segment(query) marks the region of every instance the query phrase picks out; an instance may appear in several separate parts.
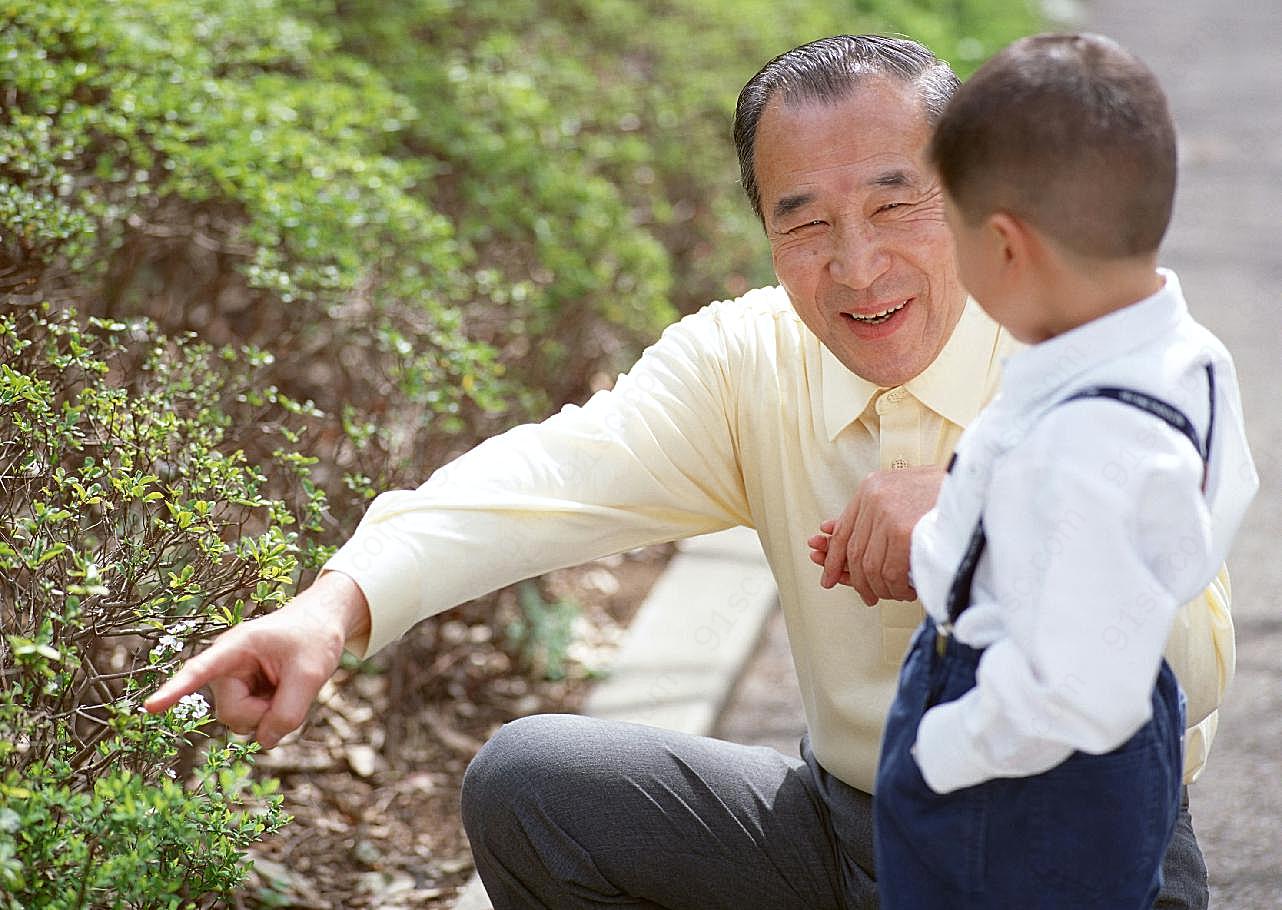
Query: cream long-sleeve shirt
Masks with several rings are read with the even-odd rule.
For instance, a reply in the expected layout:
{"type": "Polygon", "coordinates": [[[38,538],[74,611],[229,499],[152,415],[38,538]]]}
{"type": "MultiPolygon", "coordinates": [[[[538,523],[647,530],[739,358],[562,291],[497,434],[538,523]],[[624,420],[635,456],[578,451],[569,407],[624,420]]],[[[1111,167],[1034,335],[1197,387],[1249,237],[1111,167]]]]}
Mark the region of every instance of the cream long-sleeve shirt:
{"type": "Polygon", "coordinates": [[[925,781],[941,793],[1000,777],[1037,775],[1079,750],[1100,755],[1124,743],[1151,717],[1151,693],[1173,617],[1219,572],[1237,528],[1258,486],[1245,435],[1237,382],[1231,359],[1218,340],[1189,316],[1175,273],[1163,270],[1164,286],[1153,296],[1015,354],[1005,365],[1000,393],[964,433],[937,505],[913,530],[913,577],[928,612],[939,623],[947,621],[949,589],[981,513],[988,543],[975,571],[970,606],[956,622],[956,638],[983,651],[973,690],[924,714],[914,751],[925,781]],[[1101,398],[1067,401],[1077,392],[1100,385],[1134,389],[1163,400],[1188,417],[1200,439],[1213,439],[1208,463],[1192,442],[1141,409],[1101,398]],[[1215,391],[1213,435],[1210,426],[1210,391],[1215,391]],[[1208,362],[1214,368],[1214,386],[1205,374],[1208,362]]]}
{"type": "MultiPolygon", "coordinates": [[[[640,546],[742,525],[756,528],[778,585],[813,748],[822,765],[845,782],[871,793],[882,730],[903,652],[923,613],[917,603],[883,602],[870,610],[846,586],[824,591],[805,544],[822,520],[839,515],[864,477],[873,470],[946,463],[962,431],[997,388],[1001,360],[1018,346],[972,302],[934,364],[900,388],[880,389],[847,370],[800,321],[781,288],[763,288],[732,301],[715,303],[669,327],[615,386],[538,424],[518,427],[483,443],[436,472],[418,489],[385,493],[376,499],[353,536],[326,566],[353,577],[369,600],[372,623],[369,642],[353,644],[362,654],[376,651],[428,616],[517,580],[640,546]]],[[[1226,579],[1180,614],[1171,643],[1172,662],[1194,704],[1189,718],[1206,720],[1189,738],[1188,774],[1200,768],[1214,730],[1214,710],[1234,665],[1226,579]]]]}

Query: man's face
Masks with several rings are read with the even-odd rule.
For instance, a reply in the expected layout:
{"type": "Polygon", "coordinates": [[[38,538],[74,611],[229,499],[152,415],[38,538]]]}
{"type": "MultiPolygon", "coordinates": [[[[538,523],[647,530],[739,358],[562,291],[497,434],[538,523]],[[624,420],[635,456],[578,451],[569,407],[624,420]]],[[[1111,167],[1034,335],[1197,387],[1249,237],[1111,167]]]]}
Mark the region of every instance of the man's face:
{"type": "Polygon", "coordinates": [[[945,223],[941,190],[924,157],[930,129],[913,88],[879,77],[869,77],[836,102],[805,101],[787,105],[776,96],[762,112],[755,142],[755,168],[765,225],[777,276],[802,320],[847,368],[881,387],[900,385],[923,371],[940,352],[960,317],[966,299],[956,273],[951,238],[945,223]]]}

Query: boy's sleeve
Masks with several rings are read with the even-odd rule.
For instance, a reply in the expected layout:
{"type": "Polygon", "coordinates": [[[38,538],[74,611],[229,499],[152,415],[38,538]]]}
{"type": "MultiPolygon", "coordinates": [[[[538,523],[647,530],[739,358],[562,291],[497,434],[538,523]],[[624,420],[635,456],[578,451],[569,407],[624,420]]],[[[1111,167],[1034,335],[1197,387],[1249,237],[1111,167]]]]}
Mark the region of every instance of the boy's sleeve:
{"type": "Polygon", "coordinates": [[[521,426],[486,441],[439,470],[420,488],[385,493],[375,500],[351,538],[324,567],[353,577],[368,599],[373,624],[368,642],[352,644],[352,650],[372,654],[423,618],[524,578],[628,549],[748,523],[746,499],[731,419],[729,346],[715,305],[672,326],[610,390],[599,392],[581,407],[571,405],[539,424],[521,426]]]}

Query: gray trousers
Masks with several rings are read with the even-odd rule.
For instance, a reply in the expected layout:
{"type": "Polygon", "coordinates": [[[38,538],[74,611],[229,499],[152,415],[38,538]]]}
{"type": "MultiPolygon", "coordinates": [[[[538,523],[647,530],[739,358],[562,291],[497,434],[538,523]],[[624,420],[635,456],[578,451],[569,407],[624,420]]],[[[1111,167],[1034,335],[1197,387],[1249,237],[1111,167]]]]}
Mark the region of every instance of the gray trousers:
{"type": "MultiPolygon", "coordinates": [[[[763,747],[751,747],[636,725],[565,715],[538,715],[507,724],[489,741],[469,766],[463,783],[462,814],[479,872],[496,910],[621,907],[678,910],[872,910],[878,906],[874,876],[871,797],[825,772],[802,739],[800,760],[763,747]]],[[[1192,828],[1186,792],[1174,839],[1164,861],[1165,886],[1155,907],[1205,910],[1209,900],[1205,865],[1192,828]]]]}

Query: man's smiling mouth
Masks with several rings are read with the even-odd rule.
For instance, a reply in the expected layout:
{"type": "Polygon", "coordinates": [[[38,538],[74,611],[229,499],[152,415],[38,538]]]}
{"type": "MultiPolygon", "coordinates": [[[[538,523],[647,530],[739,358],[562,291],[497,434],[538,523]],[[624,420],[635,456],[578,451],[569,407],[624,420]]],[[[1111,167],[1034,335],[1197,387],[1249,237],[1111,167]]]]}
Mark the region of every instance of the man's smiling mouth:
{"type": "Polygon", "coordinates": [[[908,301],[907,300],[878,313],[868,314],[864,315],[849,313],[844,314],[856,322],[864,324],[878,324],[886,321],[907,305],[908,301]]]}

